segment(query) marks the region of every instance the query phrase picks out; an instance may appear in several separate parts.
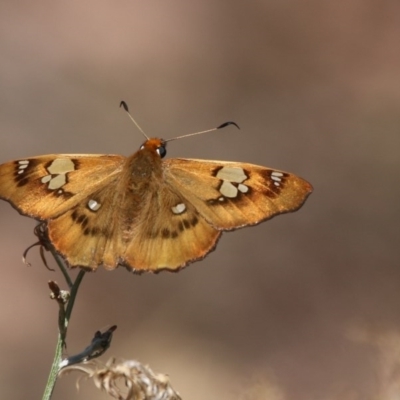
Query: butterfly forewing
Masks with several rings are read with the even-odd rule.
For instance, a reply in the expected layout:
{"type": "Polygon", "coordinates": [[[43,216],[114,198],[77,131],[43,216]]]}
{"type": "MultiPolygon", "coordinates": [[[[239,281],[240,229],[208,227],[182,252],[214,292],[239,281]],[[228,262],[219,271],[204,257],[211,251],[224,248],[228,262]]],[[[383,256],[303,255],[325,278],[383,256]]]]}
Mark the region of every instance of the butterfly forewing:
{"type": "Polygon", "coordinates": [[[120,171],[125,157],[114,155],[66,155],[58,154],[22,159],[0,165],[0,197],[8,201],[23,214],[42,220],[52,218],[65,212],[84,200],[90,193],[112,181],[120,171]]]}
{"type": "Polygon", "coordinates": [[[249,225],[253,225],[282,213],[294,211],[300,208],[312,190],[312,186],[306,181],[292,174],[251,164],[219,161],[214,161],[187,159],[172,159],[166,161],[166,180],[179,190],[204,218],[217,229],[224,230],[230,230],[249,225]]]}

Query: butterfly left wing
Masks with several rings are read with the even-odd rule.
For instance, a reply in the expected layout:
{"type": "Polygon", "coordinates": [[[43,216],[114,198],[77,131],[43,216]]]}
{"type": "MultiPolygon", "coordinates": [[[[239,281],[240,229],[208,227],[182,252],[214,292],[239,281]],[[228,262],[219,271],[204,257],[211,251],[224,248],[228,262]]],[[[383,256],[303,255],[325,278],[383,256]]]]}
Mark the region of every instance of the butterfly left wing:
{"type": "Polygon", "coordinates": [[[125,157],[116,155],[68,155],[59,154],[41,156],[13,161],[0,165],[0,198],[8,201],[22,214],[41,220],[46,220],[61,214],[72,208],[77,204],[85,199],[87,195],[113,180],[122,167],[125,157]]]}
{"type": "Polygon", "coordinates": [[[29,158],[13,161],[0,165],[0,197],[8,201],[22,214],[47,222],[48,236],[57,251],[63,255],[71,266],[81,266],[93,269],[103,263],[110,268],[115,268],[118,264],[120,251],[118,234],[115,235],[115,198],[118,193],[116,186],[119,182],[118,178],[126,157],[115,155],[66,155],[59,154],[29,158]]]}
{"type": "Polygon", "coordinates": [[[121,211],[121,201],[120,180],[115,180],[102,187],[98,190],[90,193],[87,197],[65,212],[47,221],[48,235],[50,240],[59,253],[63,255],[71,267],[82,267],[95,271],[100,265],[109,270],[115,269],[122,261],[122,254],[124,250],[123,231],[129,219],[121,211]]]}
{"type": "Polygon", "coordinates": [[[179,191],[212,226],[219,230],[231,230],[245,226],[257,224],[278,214],[295,211],[301,207],[313,189],[307,181],[295,175],[285,172],[251,164],[231,162],[188,159],[170,159],[165,161],[165,180],[179,191]]]}

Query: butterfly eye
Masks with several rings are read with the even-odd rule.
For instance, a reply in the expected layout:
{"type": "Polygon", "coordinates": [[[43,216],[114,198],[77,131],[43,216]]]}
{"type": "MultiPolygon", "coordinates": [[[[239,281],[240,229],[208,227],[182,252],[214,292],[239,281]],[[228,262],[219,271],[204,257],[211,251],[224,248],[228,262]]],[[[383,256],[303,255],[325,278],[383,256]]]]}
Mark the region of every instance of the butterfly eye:
{"type": "Polygon", "coordinates": [[[165,157],[166,153],[166,149],[165,145],[161,145],[161,146],[156,149],[156,150],[160,157],[161,158],[165,157]]]}

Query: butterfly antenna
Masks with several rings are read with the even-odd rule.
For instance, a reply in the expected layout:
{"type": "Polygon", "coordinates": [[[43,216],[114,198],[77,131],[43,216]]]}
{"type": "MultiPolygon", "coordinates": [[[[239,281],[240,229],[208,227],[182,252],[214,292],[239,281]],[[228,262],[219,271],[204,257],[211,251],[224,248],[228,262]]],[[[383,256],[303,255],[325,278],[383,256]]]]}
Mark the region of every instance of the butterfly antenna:
{"type": "Polygon", "coordinates": [[[129,117],[142,134],[147,138],[145,139],[149,139],[149,138],[138,124],[131,115],[129,111],[127,103],[125,101],[121,101],[120,103],[120,107],[123,107],[129,117]]]}
{"type": "Polygon", "coordinates": [[[165,140],[164,141],[164,142],[168,142],[171,141],[188,137],[202,134],[215,131],[223,128],[230,125],[235,125],[239,130],[240,128],[235,122],[231,121],[230,121],[222,124],[217,127],[210,129],[202,131],[189,134],[187,134],[169,139],[165,140]]]}

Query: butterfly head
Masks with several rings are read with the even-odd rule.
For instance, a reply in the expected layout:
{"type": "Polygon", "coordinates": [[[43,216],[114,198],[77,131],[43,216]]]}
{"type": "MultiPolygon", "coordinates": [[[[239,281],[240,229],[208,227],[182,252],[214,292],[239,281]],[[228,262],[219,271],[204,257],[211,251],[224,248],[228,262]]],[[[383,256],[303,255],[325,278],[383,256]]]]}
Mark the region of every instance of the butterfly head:
{"type": "Polygon", "coordinates": [[[158,154],[160,158],[164,158],[166,154],[166,142],[162,139],[156,138],[152,138],[150,139],[149,139],[145,142],[143,144],[140,148],[141,151],[145,150],[153,152],[158,154]]]}

